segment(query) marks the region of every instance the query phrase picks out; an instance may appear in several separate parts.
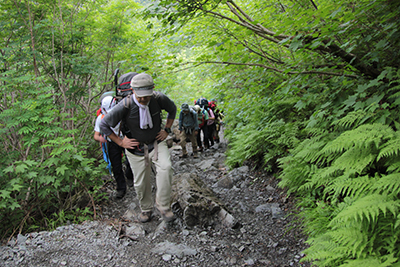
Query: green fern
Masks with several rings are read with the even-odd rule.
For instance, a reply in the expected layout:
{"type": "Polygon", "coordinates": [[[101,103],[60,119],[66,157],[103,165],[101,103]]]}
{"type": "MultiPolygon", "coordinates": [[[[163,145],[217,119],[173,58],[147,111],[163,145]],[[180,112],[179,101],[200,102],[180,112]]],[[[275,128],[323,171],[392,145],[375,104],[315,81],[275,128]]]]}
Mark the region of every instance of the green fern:
{"type": "Polygon", "coordinates": [[[376,150],[372,148],[370,149],[364,148],[366,149],[362,149],[355,147],[349,149],[339,156],[332,164],[332,168],[339,170],[346,170],[350,169],[353,170],[359,174],[361,174],[375,161],[377,154],[376,150]]]}
{"type": "Polygon", "coordinates": [[[347,171],[342,175],[333,180],[331,184],[327,185],[324,191],[325,195],[330,196],[327,198],[334,202],[341,198],[348,197],[358,197],[367,191],[368,191],[374,186],[378,179],[372,178],[368,175],[356,177],[355,172],[351,171],[347,171]]]}
{"type": "Polygon", "coordinates": [[[400,173],[391,173],[393,174],[386,175],[382,177],[372,185],[371,190],[372,190],[377,193],[384,193],[389,195],[395,197],[400,194],[400,173]]]}
{"type": "Polygon", "coordinates": [[[398,261],[398,257],[394,257],[396,256],[392,254],[389,255],[385,257],[382,257],[382,261],[374,257],[369,257],[362,259],[356,259],[348,260],[343,264],[342,264],[338,267],[361,267],[359,266],[366,267],[394,267],[399,266],[399,263],[396,264],[395,262],[398,261]]]}
{"type": "Polygon", "coordinates": [[[341,153],[353,147],[364,149],[370,149],[373,147],[378,148],[384,141],[389,139],[394,136],[394,130],[388,126],[376,123],[377,124],[371,124],[363,125],[354,130],[349,131],[345,132],[341,135],[335,140],[326,146],[323,150],[326,154],[337,153],[341,153]]]}
{"type": "Polygon", "coordinates": [[[396,160],[398,161],[391,163],[388,167],[387,171],[390,172],[400,172],[400,160],[396,160]]]}
{"type": "Polygon", "coordinates": [[[349,129],[354,126],[358,126],[360,122],[371,117],[372,114],[370,114],[366,111],[362,109],[359,109],[359,110],[351,112],[350,112],[344,117],[338,120],[333,122],[332,125],[335,125],[343,127],[346,129],[349,129]]]}
{"type": "Polygon", "coordinates": [[[392,139],[388,141],[388,142],[384,144],[378,156],[377,160],[379,160],[383,158],[386,158],[400,155],[400,133],[398,132],[396,132],[392,137],[392,139]]]}
{"type": "Polygon", "coordinates": [[[345,209],[341,212],[334,218],[332,220],[328,226],[333,227],[338,224],[343,225],[349,224],[353,221],[357,222],[360,221],[368,221],[368,223],[376,223],[380,215],[386,216],[387,212],[392,213],[396,218],[399,213],[400,201],[393,200],[386,195],[376,194],[371,194],[364,197],[358,199],[350,206],[345,209]]]}

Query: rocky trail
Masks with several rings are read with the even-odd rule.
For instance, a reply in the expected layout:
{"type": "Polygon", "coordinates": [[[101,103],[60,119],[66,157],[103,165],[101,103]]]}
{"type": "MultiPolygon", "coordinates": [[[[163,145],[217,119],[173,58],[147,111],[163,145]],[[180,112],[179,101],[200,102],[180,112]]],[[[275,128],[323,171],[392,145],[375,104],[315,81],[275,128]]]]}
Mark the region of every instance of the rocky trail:
{"type": "MultiPolygon", "coordinates": [[[[217,215],[210,214],[207,220],[199,220],[197,224],[193,222],[189,225],[181,210],[175,207],[176,221],[166,224],[155,214],[150,223],[140,224],[136,218],[140,211],[134,188],[129,188],[125,197],[121,200],[111,198],[98,209],[96,220],[59,227],[55,231],[31,233],[14,238],[0,248],[0,266],[215,266],[311,266],[307,263],[300,263],[300,259],[304,256],[302,252],[307,246],[299,225],[291,214],[294,210],[293,202],[277,186],[278,181],[268,174],[253,172],[246,166],[228,171],[224,164],[227,143],[222,138],[220,143],[216,144],[211,148],[201,153],[198,159],[191,158],[179,159],[179,146],[171,147],[171,153],[175,177],[195,176],[203,182],[202,186],[211,192],[226,208],[227,213],[231,215],[229,221],[217,215]]],[[[108,191],[111,191],[112,185],[110,181],[108,191]]]]}

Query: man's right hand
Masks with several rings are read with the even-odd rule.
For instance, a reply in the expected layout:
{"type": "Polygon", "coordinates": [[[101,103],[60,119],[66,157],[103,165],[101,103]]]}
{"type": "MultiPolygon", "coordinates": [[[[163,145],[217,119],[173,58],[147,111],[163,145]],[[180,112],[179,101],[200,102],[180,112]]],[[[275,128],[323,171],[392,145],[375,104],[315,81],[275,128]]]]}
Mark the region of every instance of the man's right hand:
{"type": "Polygon", "coordinates": [[[121,144],[118,145],[120,146],[127,149],[133,149],[139,145],[141,143],[136,140],[137,139],[133,139],[127,138],[126,136],[121,140],[121,144]]]}

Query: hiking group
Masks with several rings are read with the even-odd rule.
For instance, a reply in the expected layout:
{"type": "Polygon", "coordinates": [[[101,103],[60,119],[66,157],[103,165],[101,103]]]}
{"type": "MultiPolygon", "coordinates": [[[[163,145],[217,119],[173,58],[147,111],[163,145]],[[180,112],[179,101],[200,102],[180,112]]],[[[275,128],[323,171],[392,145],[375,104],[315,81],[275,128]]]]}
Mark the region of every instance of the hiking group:
{"type": "Polygon", "coordinates": [[[209,101],[203,97],[194,102],[194,106],[190,107],[187,103],[183,103],[181,107],[181,112],[179,118],[180,144],[182,148],[182,153],[179,157],[188,158],[188,153],[186,147],[187,140],[191,141],[193,152],[193,157],[198,158],[198,152],[201,152],[206,149],[210,149],[215,143],[219,143],[219,132],[223,116],[222,112],[217,108],[215,99],[209,101]]]}
{"type": "MultiPolygon", "coordinates": [[[[104,158],[108,163],[108,167],[112,172],[117,185],[115,197],[119,199],[125,197],[127,186],[134,186],[139,203],[141,212],[138,218],[141,223],[151,221],[153,209],[166,221],[172,221],[175,217],[170,207],[171,203],[172,164],[170,154],[166,140],[171,132],[171,128],[175,119],[177,111],[176,105],[169,97],[162,93],[154,90],[154,83],[152,77],[144,72],[139,74],[132,72],[123,75],[117,80],[118,69],[115,74],[115,83],[116,87],[115,94],[108,92],[101,97],[101,108],[95,123],[94,140],[101,142],[104,158]],[[156,178],[156,189],[155,202],[152,198],[152,180],[151,175],[154,170],[156,178]],[[166,122],[163,127],[162,110],[168,112],[166,122]],[[122,167],[125,154],[125,175],[122,167]]],[[[198,157],[198,152],[211,147],[215,142],[219,142],[218,133],[221,121],[215,118],[222,118],[216,108],[216,100],[208,102],[205,98],[195,101],[195,106],[191,107],[186,103],[182,104],[179,119],[180,143],[182,147],[182,157],[187,157],[186,140],[189,139],[192,144],[194,157],[198,157]],[[200,141],[203,135],[203,142],[200,141]]]]}

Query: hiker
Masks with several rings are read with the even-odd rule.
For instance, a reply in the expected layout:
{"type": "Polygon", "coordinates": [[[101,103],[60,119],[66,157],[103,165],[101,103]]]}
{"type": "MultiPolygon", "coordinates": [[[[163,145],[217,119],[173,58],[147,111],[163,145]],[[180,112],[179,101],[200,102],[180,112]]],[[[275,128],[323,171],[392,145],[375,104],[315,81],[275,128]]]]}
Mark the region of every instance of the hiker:
{"type": "MultiPolygon", "coordinates": [[[[133,187],[133,174],[128,161],[126,157],[125,162],[126,169],[124,175],[122,160],[124,149],[108,138],[104,138],[101,132],[100,125],[102,120],[107,113],[113,108],[115,104],[113,96],[107,96],[102,100],[101,105],[101,114],[97,118],[95,123],[94,132],[94,139],[102,144],[103,149],[104,148],[103,152],[106,160],[107,158],[111,164],[111,168],[114,176],[114,178],[117,184],[115,197],[118,199],[122,199],[126,193],[126,186],[133,187]]],[[[117,135],[119,135],[119,128],[120,124],[116,124],[116,126],[111,130],[117,135]]]]}
{"type": "Polygon", "coordinates": [[[211,99],[209,103],[209,108],[211,108],[214,114],[215,120],[215,125],[214,130],[212,134],[212,137],[215,142],[218,143],[220,142],[219,135],[222,119],[223,118],[221,113],[219,109],[217,107],[217,102],[215,99],[211,99]]]}
{"type": "Polygon", "coordinates": [[[176,107],[173,101],[162,93],[153,91],[154,87],[154,83],[152,77],[145,73],[140,73],[133,77],[130,84],[135,93],[126,98],[115,106],[104,118],[101,123],[100,127],[105,134],[113,141],[126,149],[126,153],[135,177],[134,184],[141,210],[138,220],[143,223],[151,220],[153,207],[152,192],[152,181],[151,177],[152,169],[152,164],[154,164],[156,169],[156,187],[157,189],[155,203],[156,210],[165,221],[171,221],[175,218],[170,206],[171,198],[172,165],[166,139],[171,131],[171,127],[174,121],[176,114],[176,107]],[[122,139],[111,130],[121,120],[126,130],[126,136],[122,139]],[[165,128],[162,128],[162,109],[168,112],[165,128]]]}
{"type": "Polygon", "coordinates": [[[188,103],[183,103],[181,106],[181,111],[179,117],[180,144],[182,148],[182,153],[181,158],[187,158],[188,156],[186,145],[186,139],[188,138],[192,145],[193,153],[193,157],[196,158],[198,157],[197,148],[197,136],[199,128],[198,122],[198,118],[197,114],[194,110],[190,109],[188,103]]]}
{"type": "Polygon", "coordinates": [[[215,144],[214,143],[213,133],[215,130],[215,116],[211,108],[208,107],[208,101],[207,103],[203,103],[204,109],[207,113],[208,115],[208,119],[206,123],[207,130],[207,134],[204,138],[204,146],[207,150],[208,149],[215,144]]]}
{"type": "Polygon", "coordinates": [[[208,120],[208,115],[199,105],[195,105],[193,109],[197,112],[199,128],[196,139],[197,139],[198,149],[199,153],[203,151],[203,147],[201,139],[201,131],[203,135],[203,140],[204,140],[207,133],[206,121],[208,120]]]}

